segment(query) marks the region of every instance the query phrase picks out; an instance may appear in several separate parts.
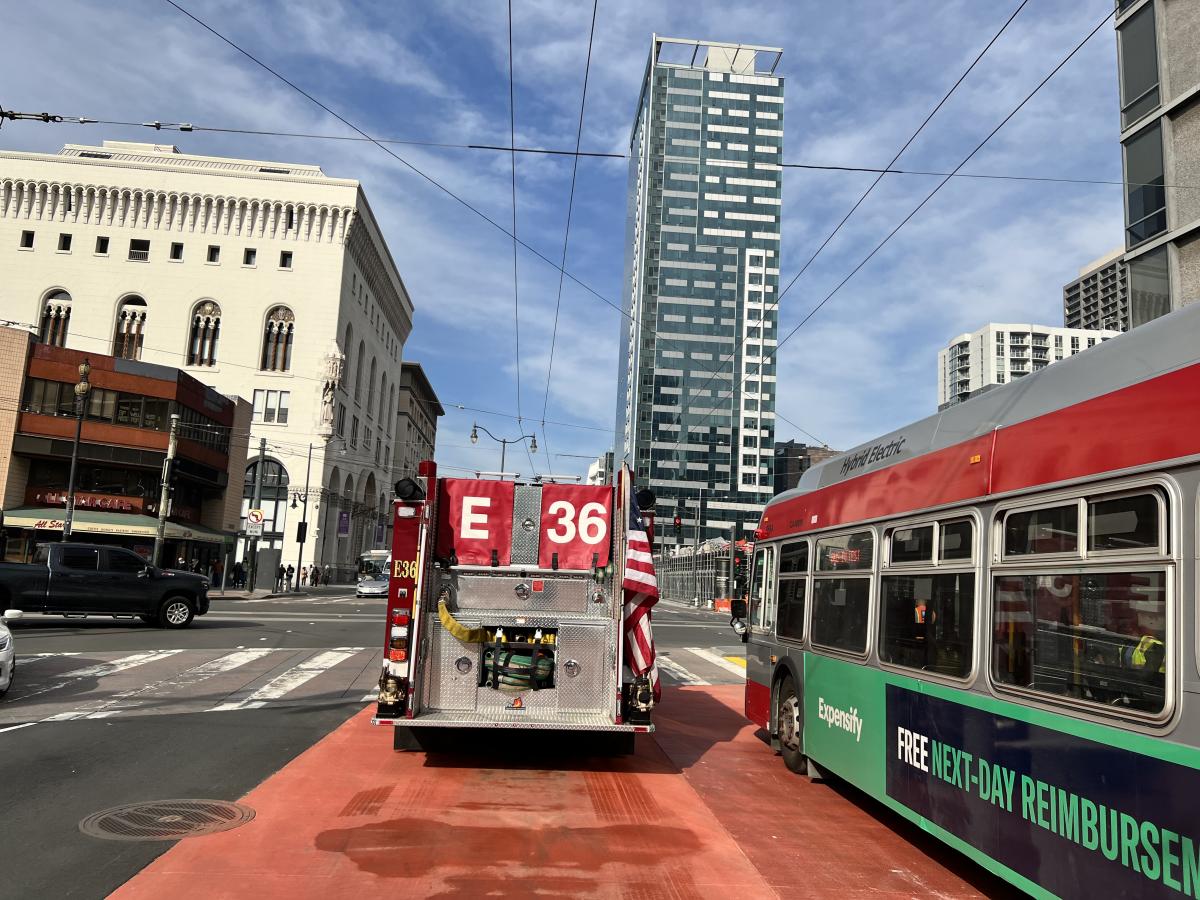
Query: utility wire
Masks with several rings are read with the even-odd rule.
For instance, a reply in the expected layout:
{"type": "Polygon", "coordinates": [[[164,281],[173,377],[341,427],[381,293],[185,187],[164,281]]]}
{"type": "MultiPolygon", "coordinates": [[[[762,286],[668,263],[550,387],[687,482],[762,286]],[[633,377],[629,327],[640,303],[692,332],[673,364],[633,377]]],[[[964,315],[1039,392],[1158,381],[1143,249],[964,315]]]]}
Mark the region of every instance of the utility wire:
{"type": "MultiPolygon", "coordinates": [[[[217,133],[282,138],[365,143],[542,155],[583,158],[628,159],[628,154],[534,147],[428,141],[415,139],[379,138],[259,129],[219,127],[157,121],[145,122],[113,120],[42,113],[23,113],[0,108],[0,124],[6,119],[46,122],[52,124],[84,125],[95,124],[117,127],[144,127],[162,131],[217,133]]],[[[1023,182],[1135,187],[1162,187],[1181,190],[1200,190],[1200,185],[1145,183],[1121,180],[990,173],[949,172],[919,169],[794,162],[778,163],[783,168],[814,171],[936,177],[950,176],[963,179],[1001,180],[1023,182]]]]}
{"type": "MultiPolygon", "coordinates": [[[[547,448],[547,458],[550,458],[551,452],[546,431],[546,419],[553,368],[557,333],[568,248],[579,156],[575,155],[573,160],[567,212],[557,290],[555,311],[552,332],[541,422],[544,440],[547,448]]],[[[598,0],[594,0],[589,36],[576,138],[575,149],[578,154],[581,143],[591,59],[598,5],[598,0]]]]}
{"type": "MultiPolygon", "coordinates": [[[[881,182],[890,168],[895,164],[957,90],[986,54],[1000,38],[1030,0],[1022,0],[1016,8],[926,116],[849,210],[810,256],[784,289],[766,309],[766,314],[778,310],[780,302],[792,287],[820,255],[881,182]]],[[[734,350],[721,362],[718,371],[723,371],[727,363],[731,365],[745,347],[749,337],[748,333],[742,337],[734,350]]],[[[716,377],[716,372],[701,386],[701,391],[708,388],[716,377]]],[[[763,318],[764,326],[759,337],[765,337],[765,326],[768,320],[765,314],[763,318]]],[[[681,429],[680,439],[675,446],[676,451],[682,444],[684,433],[681,429]]],[[[735,389],[733,396],[735,400],[738,393],[735,389]]]]}
{"type": "MultiPolygon", "coordinates": [[[[952,178],[950,173],[880,241],[773,349],[769,355],[772,360],[776,359],[781,348],[836,295],[844,285],[872,259],[952,178]]],[[[1057,73],[1062,69],[1115,14],[1115,7],[1101,20],[1088,33],[975,147],[955,168],[955,172],[968,163],[1050,80],[1057,73]]],[[[738,391],[746,379],[742,379],[738,385],[738,391]]],[[[711,411],[701,423],[711,417],[711,411]]]]}
{"type": "MultiPolygon", "coordinates": [[[[522,415],[520,371],[521,367],[519,305],[518,247],[516,154],[514,150],[510,155],[511,167],[512,244],[514,310],[514,354],[516,393],[516,403],[519,431],[524,432],[522,415]]],[[[507,1],[508,75],[508,83],[510,118],[510,145],[515,147],[515,115],[514,62],[512,32],[512,0],[507,1]]],[[[537,473],[528,445],[522,441],[531,470],[537,473]]]]}

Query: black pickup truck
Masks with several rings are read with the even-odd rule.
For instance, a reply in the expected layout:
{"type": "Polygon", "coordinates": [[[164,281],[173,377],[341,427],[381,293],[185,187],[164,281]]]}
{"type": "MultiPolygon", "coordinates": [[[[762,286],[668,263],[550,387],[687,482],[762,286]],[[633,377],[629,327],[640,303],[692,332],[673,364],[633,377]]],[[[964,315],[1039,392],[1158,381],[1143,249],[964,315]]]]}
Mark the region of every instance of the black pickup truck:
{"type": "Polygon", "coordinates": [[[167,628],[182,628],[190,625],[194,617],[209,612],[208,580],[199,574],[153,567],[129,550],[104,545],[67,542],[38,545],[34,562],[27,564],[0,563],[0,609],[15,608],[30,613],[71,616],[103,615],[137,617],[148,623],[167,628]]]}

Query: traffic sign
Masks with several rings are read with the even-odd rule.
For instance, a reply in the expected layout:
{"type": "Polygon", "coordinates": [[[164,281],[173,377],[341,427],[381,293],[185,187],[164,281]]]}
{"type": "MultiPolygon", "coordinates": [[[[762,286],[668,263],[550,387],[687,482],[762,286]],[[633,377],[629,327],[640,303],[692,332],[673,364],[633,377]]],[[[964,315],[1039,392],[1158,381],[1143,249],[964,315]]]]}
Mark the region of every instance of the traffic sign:
{"type": "Polygon", "coordinates": [[[247,511],[246,530],[247,537],[262,537],[263,531],[264,513],[262,509],[251,509],[247,511]]]}

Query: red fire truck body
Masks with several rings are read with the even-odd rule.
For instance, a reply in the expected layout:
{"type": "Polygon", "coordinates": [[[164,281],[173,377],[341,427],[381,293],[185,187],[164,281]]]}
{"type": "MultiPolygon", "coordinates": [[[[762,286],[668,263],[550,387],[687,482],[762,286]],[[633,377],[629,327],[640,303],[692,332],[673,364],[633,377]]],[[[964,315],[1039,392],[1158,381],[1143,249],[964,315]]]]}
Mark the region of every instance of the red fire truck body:
{"type": "Polygon", "coordinates": [[[573,730],[632,734],[651,731],[649,683],[623,667],[623,552],[630,493],[608,486],[511,481],[483,478],[438,478],[432,461],[421,464],[421,483],[400,482],[393,510],[393,542],[384,651],[375,724],[394,726],[396,749],[419,747],[414,730],[435,727],[573,730]]]}

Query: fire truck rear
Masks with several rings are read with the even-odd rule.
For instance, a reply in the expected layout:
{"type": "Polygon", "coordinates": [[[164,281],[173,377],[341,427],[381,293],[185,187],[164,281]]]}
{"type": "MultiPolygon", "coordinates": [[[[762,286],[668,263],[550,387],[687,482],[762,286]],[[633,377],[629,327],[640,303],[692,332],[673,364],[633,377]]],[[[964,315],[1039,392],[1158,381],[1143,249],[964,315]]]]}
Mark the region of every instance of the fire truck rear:
{"type": "Polygon", "coordinates": [[[613,733],[621,750],[632,750],[633,734],[650,732],[651,691],[646,677],[634,678],[623,664],[623,548],[631,500],[629,488],[483,478],[438,478],[433,462],[421,463],[421,482],[400,481],[393,510],[393,543],[384,652],[375,724],[394,726],[396,749],[417,749],[421,729],[441,727],[572,730],[613,733]]]}

